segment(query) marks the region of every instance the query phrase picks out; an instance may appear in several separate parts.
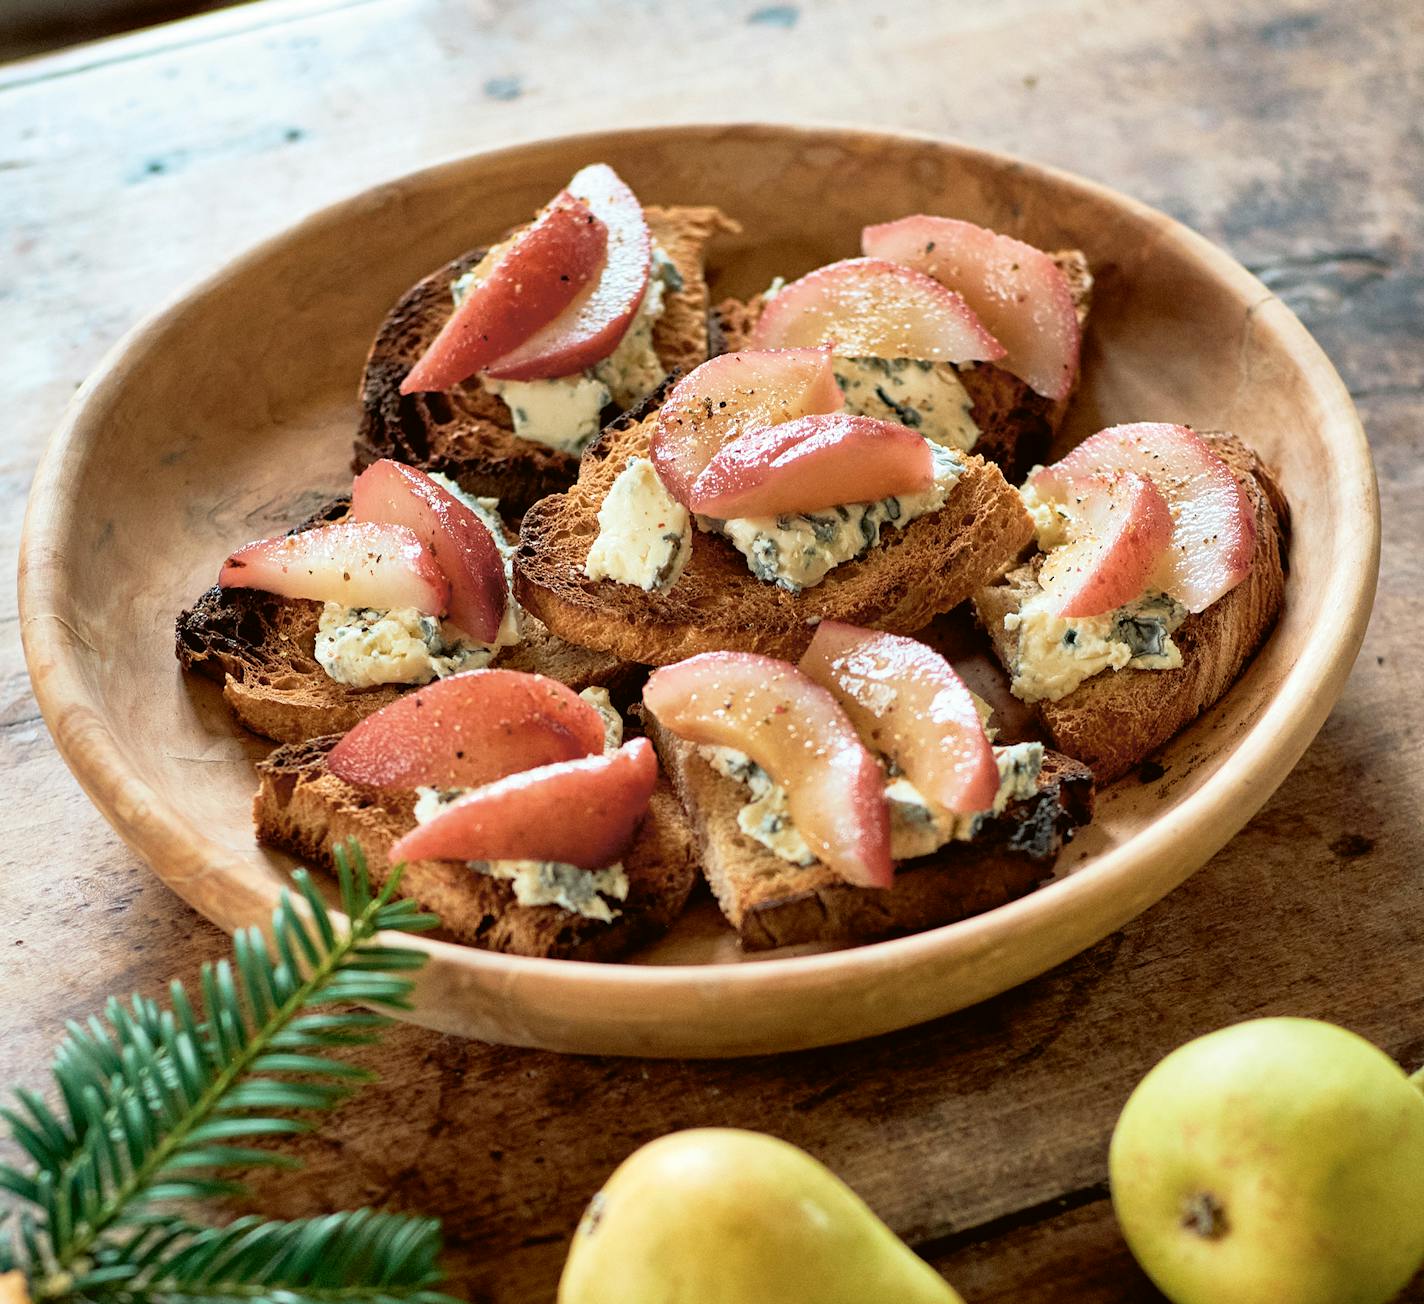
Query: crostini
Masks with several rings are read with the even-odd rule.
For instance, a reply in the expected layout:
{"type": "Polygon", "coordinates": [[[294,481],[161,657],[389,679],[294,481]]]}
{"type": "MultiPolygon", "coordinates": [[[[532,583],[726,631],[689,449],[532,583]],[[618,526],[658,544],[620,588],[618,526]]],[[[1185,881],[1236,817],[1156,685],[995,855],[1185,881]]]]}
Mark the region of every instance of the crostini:
{"type": "Polygon", "coordinates": [[[1021,492],[1035,519],[1039,551],[1031,560],[974,596],[974,608],[1020,699],[1032,705],[1058,748],[1090,765],[1101,784],[1121,776],[1224,695],[1269,633],[1283,604],[1286,506],[1266,466],[1238,438],[1226,433],[1201,433],[1166,423],[1138,423],[1110,428],[1090,437],[1059,462],[1033,472],[1021,492]]]}
{"type": "Polygon", "coordinates": [[[512,515],[574,480],[580,451],[612,416],[637,406],[671,373],[692,369],[708,356],[706,246],[718,234],[738,228],[715,207],[645,207],[606,163],[581,169],[535,219],[490,248],[473,249],[417,283],[391,311],[374,340],[360,387],[362,413],[354,448],[356,469],[387,458],[448,475],[473,496],[497,496],[512,515]]]}
{"type": "Polygon", "coordinates": [[[577,688],[629,684],[634,668],[605,654],[566,643],[521,609],[511,592],[513,543],[492,499],[475,499],[446,478],[387,460],[373,464],[354,479],[352,497],[335,500],[286,535],[246,545],[226,559],[217,583],[177,619],[176,652],[182,666],[222,683],[225,699],[243,726],[282,743],[345,731],[414,686],[497,661],[504,668],[541,672],[577,688]]]}
{"type": "Polygon", "coordinates": [[[645,687],[642,710],[696,835],[702,867],[724,914],[749,950],[806,942],[855,942],[932,927],[1002,904],[1050,877],[1059,850],[1092,815],[1093,777],[1087,768],[1032,741],[996,747],[986,726],[988,709],[972,695],[947,661],[930,647],[908,638],[826,620],[798,664],[747,653],[706,653],[655,671],[645,687]]]}
{"type": "Polygon", "coordinates": [[[1033,522],[998,467],[894,421],[848,415],[825,347],[721,354],[675,384],[654,414],[612,425],[585,454],[578,480],[567,492],[541,500],[524,516],[515,587],[521,601],[562,638],[650,664],[666,664],[697,652],[730,648],[793,658],[803,651],[820,619],[834,619],[912,633],[1007,570],[1033,535],[1033,522]]]}
{"type": "Polygon", "coordinates": [[[351,731],[279,747],[260,763],[254,818],[259,840],[331,871],[336,849],[352,837],[361,843],[374,882],[383,883],[395,863],[405,863],[400,891],[440,916],[444,930],[462,943],[512,954],[609,961],[656,937],[681,913],[696,878],[695,850],[685,818],[645,738],[623,739],[623,720],[601,689],[579,693],[545,676],[495,669],[467,671],[424,687],[361,721],[351,731]]]}

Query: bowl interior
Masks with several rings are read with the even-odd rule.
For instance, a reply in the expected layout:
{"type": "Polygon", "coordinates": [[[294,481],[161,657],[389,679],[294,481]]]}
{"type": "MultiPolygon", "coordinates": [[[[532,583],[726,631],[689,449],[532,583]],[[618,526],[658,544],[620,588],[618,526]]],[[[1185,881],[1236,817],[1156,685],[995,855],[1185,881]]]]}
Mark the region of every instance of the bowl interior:
{"type": "Polygon", "coordinates": [[[1065,443],[1112,422],[1152,418],[1236,431],[1276,466],[1295,515],[1286,614],[1268,644],[1226,699],[1165,751],[1161,776],[1128,778],[1102,794],[1099,818],[1062,857],[1063,880],[979,920],[818,960],[743,956],[707,905],[639,959],[658,969],[511,961],[436,943],[421,1018],[482,1036],[580,1049],[721,1054],[841,1039],[948,1011],[1029,976],[1120,925],[1198,866],[1266,799],[1324,718],[1355,655],[1372,592],[1376,521],[1368,453],[1338,379],[1295,319],[1233,261],[1159,214],[1091,184],[943,142],[835,131],[742,127],[668,129],[556,141],[454,162],[392,183],[325,211],[236,262],[130,337],[79,395],[37,481],[25,557],[26,630],[37,690],[65,756],[123,835],[195,906],[227,927],[266,914],[290,862],[255,846],[248,814],[258,743],[237,733],[215,687],[182,676],[172,654],[174,614],[205,588],[234,544],[280,530],[348,481],[356,388],[367,346],[389,304],[428,269],[520,221],[588,160],[608,160],[647,202],[716,203],[743,225],[711,252],[714,301],[855,253],[862,224],[920,211],[959,215],[1051,248],[1082,247],[1098,278],[1080,388],[1068,419],[1065,443]],[[610,1014],[597,1031],[554,990],[591,981],[627,995],[641,984],[703,1011],[702,1032],[661,1040],[645,1019],[610,1014]],[[794,1033],[753,1009],[769,990],[855,990],[855,1002],[809,1015],[794,1033]],[[681,966],[714,964],[748,1008],[716,1015],[681,966]],[[907,975],[928,965],[940,989],[912,999],[907,975]]]}

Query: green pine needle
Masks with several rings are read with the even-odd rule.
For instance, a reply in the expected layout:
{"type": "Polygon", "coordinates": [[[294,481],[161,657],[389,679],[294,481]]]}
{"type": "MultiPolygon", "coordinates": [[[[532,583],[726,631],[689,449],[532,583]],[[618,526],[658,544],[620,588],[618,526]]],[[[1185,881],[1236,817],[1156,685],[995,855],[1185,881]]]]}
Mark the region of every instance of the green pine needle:
{"type": "Polygon", "coordinates": [[[383,1010],[409,1009],[410,974],[424,963],[423,953],[375,941],[378,932],[418,932],[439,923],[407,900],[393,900],[400,869],[374,894],[360,848],[353,841],[336,853],[340,897],[349,925],[341,932],[305,871],[294,876],[301,905],[285,890],[273,915],[271,942],[256,928],[237,932],[232,960],[204,965],[196,1005],[179,982],[171,984],[169,1009],[141,996],[107,1002],[103,1018],[69,1023],[52,1065],[58,1100],[51,1106],[35,1093],[17,1089],[13,1106],[0,1112],[30,1169],[0,1165],[0,1187],[27,1203],[0,1254],[0,1263],[22,1265],[36,1300],[217,1301],[280,1298],[286,1304],[335,1300],[437,1302],[439,1227],[435,1221],[364,1210],[284,1223],[245,1218],[219,1229],[200,1226],[152,1208],[157,1204],[243,1193],[223,1171],[260,1166],[297,1168],[297,1160],[243,1142],[306,1131],[312,1114],[330,1110],[371,1074],[329,1056],[338,1049],[369,1043],[390,1018],[383,1010]],[[318,1008],[348,1002],[381,1008],[357,1012],[318,1008]]]}

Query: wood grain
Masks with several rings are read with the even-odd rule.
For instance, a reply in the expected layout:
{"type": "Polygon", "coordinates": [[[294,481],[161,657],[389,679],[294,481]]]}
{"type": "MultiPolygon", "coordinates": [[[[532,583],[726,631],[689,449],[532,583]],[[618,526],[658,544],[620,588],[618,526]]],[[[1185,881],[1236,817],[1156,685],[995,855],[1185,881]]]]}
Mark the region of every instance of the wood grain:
{"type": "MultiPolygon", "coordinates": [[[[1169,1047],[1219,1024],[1271,1010],[1344,1021],[1412,1065],[1424,1060],[1424,905],[1423,666],[1415,651],[1424,628],[1424,466],[1417,453],[1424,406],[1424,259],[1420,239],[1424,38],[1409,0],[1370,0],[1350,8],[1285,0],[1201,3],[824,4],[793,9],[791,26],[749,18],[772,5],[640,5],[608,16],[595,4],[481,6],[374,0],[360,6],[268,4],[0,72],[0,389],[10,402],[0,467],[1,551],[12,574],[21,502],[41,444],[71,392],[120,333],[177,287],[318,204],[445,154],[592,125],[749,115],[830,117],[949,133],[1084,172],[1160,206],[1227,246],[1301,314],[1350,384],[1374,446],[1384,517],[1383,568],[1374,622],[1347,690],[1317,741],[1262,812],[1203,872],[1113,938],[1022,989],[934,1025],[857,1047],[733,1065],[585,1060],[485,1047],[402,1028],[372,1057],[385,1082],[304,1147],[314,1167],[266,1188],[283,1212],[312,1212],[362,1198],[446,1216],[458,1294],[480,1301],[548,1300],[579,1205],[634,1142],[695,1121],[738,1121],[780,1132],[826,1158],[960,1283],[968,1299],[1120,1303],[1154,1298],[1133,1275],[1097,1190],[1111,1121],[1135,1078],[1169,1047]],[[836,74],[807,76],[808,59],[836,74]]],[[[160,993],[170,975],[189,979],[223,940],[122,849],[59,762],[27,693],[12,593],[0,595],[0,750],[8,840],[0,944],[0,1039],[7,1076],[37,1086],[62,1018],[89,1013],[111,989],[160,993]]]]}

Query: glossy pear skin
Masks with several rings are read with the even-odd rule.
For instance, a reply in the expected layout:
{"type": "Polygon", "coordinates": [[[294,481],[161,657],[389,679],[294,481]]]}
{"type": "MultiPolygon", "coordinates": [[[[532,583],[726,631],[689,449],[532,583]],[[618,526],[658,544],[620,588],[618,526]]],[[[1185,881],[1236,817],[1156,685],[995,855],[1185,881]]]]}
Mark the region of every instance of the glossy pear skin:
{"type": "Polygon", "coordinates": [[[576,1232],[560,1285],[557,1304],[926,1304],[964,1304],[960,1296],[888,1228],[853,1191],[818,1161],[790,1144],[762,1134],[732,1129],[697,1129],[668,1135],[640,1148],[618,1168],[592,1202],[576,1232]]]}
{"type": "Polygon", "coordinates": [[[647,809],[658,775],[657,759],[647,738],[635,738],[612,754],[590,756],[515,773],[473,791],[399,839],[389,853],[391,860],[542,860],[595,869],[610,865],[626,850],[647,809]]]}
{"type": "Polygon", "coordinates": [[[652,241],[642,208],[634,193],[608,165],[596,162],[580,170],[570,181],[566,191],[587,206],[606,230],[606,246],[600,268],[561,311],[511,350],[485,367],[486,374],[503,379],[529,380],[572,375],[612,354],[630,325],[647,289],[651,269],[652,241]]]}
{"type": "Polygon", "coordinates": [[[582,200],[562,191],[530,226],[510,240],[494,265],[475,284],[401,384],[401,393],[446,390],[476,374],[482,367],[516,348],[566,308],[605,261],[608,239],[607,227],[582,200]]]}
{"type": "Polygon", "coordinates": [[[831,693],[789,663],[757,654],[711,651],[654,671],[644,687],[644,704],[665,727],[690,742],[731,747],[747,754],[787,791],[791,818],[819,859],[846,881],[865,887],[892,887],[894,880],[888,813],[882,770],[831,693]]]}
{"type": "Polygon", "coordinates": [[[821,510],[843,504],[923,492],[933,484],[933,464],[928,441],[904,425],[842,412],[812,415],[748,431],[720,449],[695,480],[690,497],[692,511],[722,519],[821,510]]]}
{"type": "Polygon", "coordinates": [[[965,221],[937,216],[915,215],[862,229],[862,249],[868,257],[893,261],[929,275],[959,295],[1001,346],[998,364],[1052,400],[1064,400],[1071,393],[1078,371],[1082,334],[1068,281],[1049,255],[1020,241],[965,221]]]}
{"type": "Polygon", "coordinates": [[[1005,348],[989,333],[961,296],[924,273],[887,260],[862,258],[845,260],[821,268],[787,285],[767,302],[750,338],[751,349],[779,349],[830,345],[841,356],[903,357],[959,363],[1002,359],[1005,348]]]}
{"type": "Polygon", "coordinates": [[[1140,596],[1172,541],[1174,527],[1170,507],[1160,490],[1148,478],[1131,471],[1088,478],[1079,485],[1073,508],[1083,530],[1079,538],[1050,552],[1040,573],[1040,584],[1057,596],[1056,614],[1067,617],[1094,616],[1115,610],[1140,596]]]}
{"type": "Polygon", "coordinates": [[[1388,1056],[1355,1034],[1311,1019],[1271,1018],[1234,1025],[1193,1041],[1161,1061],[1132,1093],[1115,1128],[1109,1159],[1113,1204],[1127,1242],[1148,1275],[1175,1304],[1382,1304],[1405,1286],[1424,1258],[1424,1096],[1388,1056]]]}
{"type": "Polygon", "coordinates": [[[492,644],[498,637],[508,599],[507,582],[498,548],[486,524],[464,503],[418,469],[384,458],[367,467],[353,482],[351,519],[405,527],[413,531],[435,559],[450,585],[449,619],[457,628],[478,641],[492,644]]]}
{"type": "Polygon", "coordinates": [[[1132,471],[1152,481],[1165,498],[1172,517],[1172,536],[1155,574],[1155,585],[1179,600],[1192,612],[1200,612],[1248,576],[1255,557],[1256,530],[1254,512],[1245,491],[1222,459],[1191,428],[1165,423],[1142,422],[1114,426],[1091,435],[1058,462],[1034,472],[1030,481],[1043,497],[1067,502],[1098,476],[1132,471]]]}
{"type": "Polygon", "coordinates": [[[840,411],[845,400],[834,377],[829,348],[739,352],[723,354],[698,366],[674,386],[659,411],[650,451],[651,460],[670,493],[686,506],[695,480],[721,448],[749,431],[814,414],[840,411]]]}

